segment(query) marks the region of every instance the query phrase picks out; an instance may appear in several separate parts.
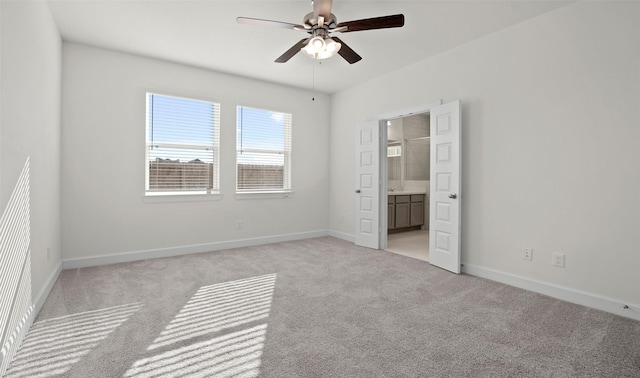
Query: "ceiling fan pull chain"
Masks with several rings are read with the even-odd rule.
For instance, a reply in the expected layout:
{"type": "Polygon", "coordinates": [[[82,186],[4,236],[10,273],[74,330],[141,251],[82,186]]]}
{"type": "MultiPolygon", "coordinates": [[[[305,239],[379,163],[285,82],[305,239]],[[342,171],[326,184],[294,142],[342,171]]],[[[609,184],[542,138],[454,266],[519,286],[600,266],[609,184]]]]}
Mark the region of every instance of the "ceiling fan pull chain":
{"type": "Polygon", "coordinates": [[[315,66],[316,62],[315,58],[312,62],[312,101],[315,101],[315,66]]]}

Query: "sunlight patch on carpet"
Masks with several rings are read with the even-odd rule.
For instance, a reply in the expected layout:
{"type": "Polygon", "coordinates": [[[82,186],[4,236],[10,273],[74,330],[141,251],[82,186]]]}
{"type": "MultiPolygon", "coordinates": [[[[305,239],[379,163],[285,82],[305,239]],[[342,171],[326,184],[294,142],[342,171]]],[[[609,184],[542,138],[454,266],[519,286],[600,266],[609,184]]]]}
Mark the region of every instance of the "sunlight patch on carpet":
{"type": "Polygon", "coordinates": [[[259,375],[260,358],[264,346],[267,324],[260,325],[178,348],[146,358],[139,360],[125,373],[124,377],[184,377],[203,376],[220,378],[225,377],[254,377],[259,375]]]}
{"type": "Polygon", "coordinates": [[[130,304],[117,306],[44,320],[34,323],[7,372],[6,378],[33,377],[49,377],[65,373],[71,368],[73,364],[92,351],[98,344],[143,306],[139,303],[130,304]]]}
{"type": "Polygon", "coordinates": [[[201,287],[147,350],[153,350],[173,344],[256,321],[268,318],[276,277],[276,273],[267,275],[201,287]]]}
{"type": "Polygon", "coordinates": [[[264,346],[267,326],[263,321],[269,316],[276,278],[276,273],[205,286],[199,289],[146,350],[157,354],[137,360],[123,377],[190,377],[194,376],[219,377],[254,377],[259,375],[262,351],[264,346]]]}

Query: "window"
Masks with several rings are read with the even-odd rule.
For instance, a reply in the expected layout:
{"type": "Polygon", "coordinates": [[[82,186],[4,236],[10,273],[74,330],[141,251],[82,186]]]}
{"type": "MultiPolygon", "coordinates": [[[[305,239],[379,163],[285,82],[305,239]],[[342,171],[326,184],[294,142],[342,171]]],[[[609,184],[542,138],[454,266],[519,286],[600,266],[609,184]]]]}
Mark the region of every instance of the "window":
{"type": "Polygon", "coordinates": [[[194,194],[215,193],[219,192],[219,150],[220,104],[197,100],[147,93],[146,177],[146,194],[194,194]]]}
{"type": "Polygon", "coordinates": [[[237,111],[237,178],[236,189],[238,193],[247,192],[279,192],[291,190],[291,138],[292,118],[291,114],[238,106],[237,111]]]}

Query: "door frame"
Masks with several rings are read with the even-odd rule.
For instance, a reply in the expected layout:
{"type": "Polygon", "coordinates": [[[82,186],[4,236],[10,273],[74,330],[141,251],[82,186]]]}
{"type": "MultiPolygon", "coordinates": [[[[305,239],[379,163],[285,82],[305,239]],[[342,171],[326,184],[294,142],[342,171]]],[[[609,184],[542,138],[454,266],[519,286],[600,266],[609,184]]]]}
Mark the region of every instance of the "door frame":
{"type": "Polygon", "coordinates": [[[387,121],[402,118],[413,115],[428,113],[435,107],[442,105],[442,99],[437,101],[400,110],[381,114],[376,117],[380,128],[379,149],[379,175],[380,179],[379,216],[380,225],[379,230],[379,249],[383,250],[387,248],[388,238],[386,225],[388,217],[388,197],[387,193],[388,187],[388,159],[386,159],[387,153],[387,121]]]}

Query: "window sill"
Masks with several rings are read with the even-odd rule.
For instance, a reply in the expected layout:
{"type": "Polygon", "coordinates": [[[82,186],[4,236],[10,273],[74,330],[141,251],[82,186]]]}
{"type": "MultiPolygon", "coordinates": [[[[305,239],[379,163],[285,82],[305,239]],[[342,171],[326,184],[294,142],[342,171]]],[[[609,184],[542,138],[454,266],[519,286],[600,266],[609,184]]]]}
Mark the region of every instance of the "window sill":
{"type": "Polygon", "coordinates": [[[294,197],[294,193],[291,191],[282,191],[262,192],[259,191],[255,192],[236,192],[235,197],[237,199],[263,199],[284,198],[290,198],[294,197]]]}
{"type": "Polygon", "coordinates": [[[145,193],[142,200],[146,203],[155,203],[178,202],[183,202],[214,201],[221,200],[223,194],[219,193],[211,193],[197,192],[193,193],[171,192],[163,192],[159,193],[145,193]]]}

